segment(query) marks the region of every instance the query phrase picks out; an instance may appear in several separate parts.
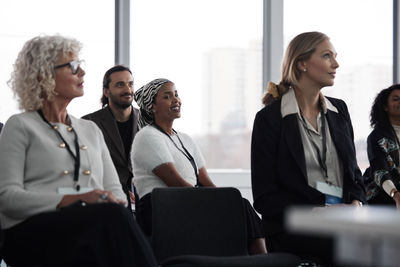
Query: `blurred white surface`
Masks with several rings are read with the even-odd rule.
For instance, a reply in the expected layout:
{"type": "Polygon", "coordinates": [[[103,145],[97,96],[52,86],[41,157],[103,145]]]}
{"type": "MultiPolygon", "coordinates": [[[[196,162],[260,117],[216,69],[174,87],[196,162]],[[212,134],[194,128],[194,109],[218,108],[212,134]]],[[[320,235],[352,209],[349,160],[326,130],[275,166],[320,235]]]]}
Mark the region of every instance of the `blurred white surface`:
{"type": "Polygon", "coordinates": [[[393,208],[373,206],[353,207],[334,207],[322,208],[314,210],[297,207],[288,210],[286,220],[288,229],[296,232],[309,233],[323,235],[329,235],[335,237],[335,260],[339,263],[361,266],[399,266],[400,258],[400,212],[393,208]]]}

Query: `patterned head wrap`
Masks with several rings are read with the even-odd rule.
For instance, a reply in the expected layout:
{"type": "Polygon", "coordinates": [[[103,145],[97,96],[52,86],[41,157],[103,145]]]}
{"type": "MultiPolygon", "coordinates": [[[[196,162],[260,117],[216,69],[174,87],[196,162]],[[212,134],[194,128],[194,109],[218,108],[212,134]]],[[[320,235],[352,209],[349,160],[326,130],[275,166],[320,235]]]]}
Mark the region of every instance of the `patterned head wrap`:
{"type": "Polygon", "coordinates": [[[138,120],[139,128],[142,128],[154,122],[154,115],[152,111],[152,106],[155,97],[161,87],[166,83],[172,82],[167,79],[160,78],[152,81],[135,91],[134,98],[139,107],[140,107],[138,120]]]}

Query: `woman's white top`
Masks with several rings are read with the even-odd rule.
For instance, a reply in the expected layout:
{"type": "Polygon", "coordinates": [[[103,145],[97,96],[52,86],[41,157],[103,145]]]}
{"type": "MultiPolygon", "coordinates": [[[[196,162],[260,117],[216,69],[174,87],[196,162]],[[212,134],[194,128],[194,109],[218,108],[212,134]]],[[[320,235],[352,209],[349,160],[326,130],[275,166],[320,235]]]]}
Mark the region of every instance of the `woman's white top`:
{"type": "MultiPolygon", "coordinates": [[[[193,167],[190,162],[178,148],[174,144],[168,136],[154,127],[149,125],[141,129],[136,135],[133,142],[131,152],[131,156],[133,172],[133,182],[140,198],[149,193],[156,187],[166,187],[168,186],[157,176],[152,171],[157,167],[166,163],[173,163],[180,174],[189,184],[196,185],[196,176],[193,167]]],[[[181,132],[177,132],[184,146],[194,158],[197,168],[200,169],[206,165],[204,159],[198,147],[189,136],[181,132]]],[[[171,137],[179,148],[183,150],[177,135],[173,134],[171,137]]]]}
{"type": "MultiPolygon", "coordinates": [[[[29,217],[41,213],[55,210],[63,196],[60,192],[59,188],[73,188],[74,165],[75,161],[65,147],[59,146],[62,141],[55,131],[43,120],[37,112],[27,112],[11,116],[4,126],[0,136],[0,218],[2,227],[6,229],[23,221],[29,217]]],[[[104,189],[112,192],[117,198],[126,199],[116,171],[100,130],[92,121],[78,119],[69,115],[73,129],[77,133],[80,150],[80,160],[79,183],[82,188],[104,189]]],[[[69,145],[75,156],[74,133],[67,130],[68,126],[60,123],[51,123],[59,126],[58,130],[69,145]]]]}

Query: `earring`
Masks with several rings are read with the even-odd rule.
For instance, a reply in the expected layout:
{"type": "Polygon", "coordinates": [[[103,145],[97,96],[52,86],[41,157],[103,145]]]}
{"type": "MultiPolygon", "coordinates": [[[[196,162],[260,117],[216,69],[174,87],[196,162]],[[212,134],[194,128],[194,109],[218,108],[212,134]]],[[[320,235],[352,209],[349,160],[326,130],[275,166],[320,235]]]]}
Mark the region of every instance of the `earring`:
{"type": "Polygon", "coordinates": [[[306,72],[307,70],[305,67],[303,71],[306,72]]]}

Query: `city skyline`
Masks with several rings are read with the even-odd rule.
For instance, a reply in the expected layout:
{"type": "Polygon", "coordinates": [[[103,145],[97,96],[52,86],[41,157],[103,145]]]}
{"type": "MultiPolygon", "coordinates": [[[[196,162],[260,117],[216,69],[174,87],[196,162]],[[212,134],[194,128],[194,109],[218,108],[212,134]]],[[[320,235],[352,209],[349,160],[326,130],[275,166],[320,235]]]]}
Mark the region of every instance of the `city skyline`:
{"type": "MultiPolygon", "coordinates": [[[[237,135],[232,137],[231,143],[221,155],[228,155],[234,145],[248,153],[249,135],[255,114],[261,107],[262,89],[266,87],[262,82],[262,53],[263,1],[209,0],[195,2],[175,0],[167,1],[151,0],[145,1],[131,0],[131,65],[134,75],[136,90],[154,78],[165,77],[175,82],[183,102],[182,109],[182,118],[176,121],[176,129],[187,133],[194,137],[217,139],[215,132],[230,127],[236,128],[237,135]],[[226,100],[224,95],[213,99],[223,110],[213,109],[217,121],[203,122],[202,113],[207,113],[207,97],[204,90],[210,82],[205,80],[205,54],[221,49],[246,50],[247,56],[240,62],[247,67],[239,76],[242,80],[226,89],[214,89],[229,93],[234,87],[240,100],[226,100]],[[237,110],[224,109],[228,105],[241,107],[237,110]],[[207,134],[208,126],[214,134],[207,134]],[[247,131],[239,130],[244,124],[247,131]],[[233,124],[240,121],[238,128],[233,124]]],[[[284,0],[284,49],[290,39],[301,32],[315,30],[328,34],[336,48],[340,64],[335,86],[323,89],[324,94],[344,99],[348,105],[353,122],[356,143],[367,136],[370,131],[368,116],[373,97],[380,89],[391,85],[392,57],[392,1],[384,0],[337,0],[333,6],[329,1],[317,0],[284,0]],[[361,5],[364,12],[353,13],[361,5]]],[[[17,54],[27,40],[42,33],[51,34],[57,33],[79,39],[84,45],[81,58],[86,60],[85,95],[73,101],[68,109],[71,114],[78,117],[100,108],[101,81],[105,71],[114,64],[114,1],[96,2],[96,13],[91,1],[70,0],[64,8],[65,14],[73,14],[81,20],[60,20],[53,0],[39,0],[35,2],[24,0],[14,0],[0,7],[0,22],[4,25],[16,19],[14,14],[19,14],[17,23],[11,27],[1,27],[0,36],[2,41],[0,74],[1,90],[0,121],[5,122],[10,115],[20,112],[7,84],[17,54]]],[[[229,76],[219,70],[234,68],[226,64],[222,64],[214,75],[229,76]]],[[[230,80],[237,79],[234,74],[230,80]]],[[[225,139],[220,145],[227,144],[225,139]]]]}

